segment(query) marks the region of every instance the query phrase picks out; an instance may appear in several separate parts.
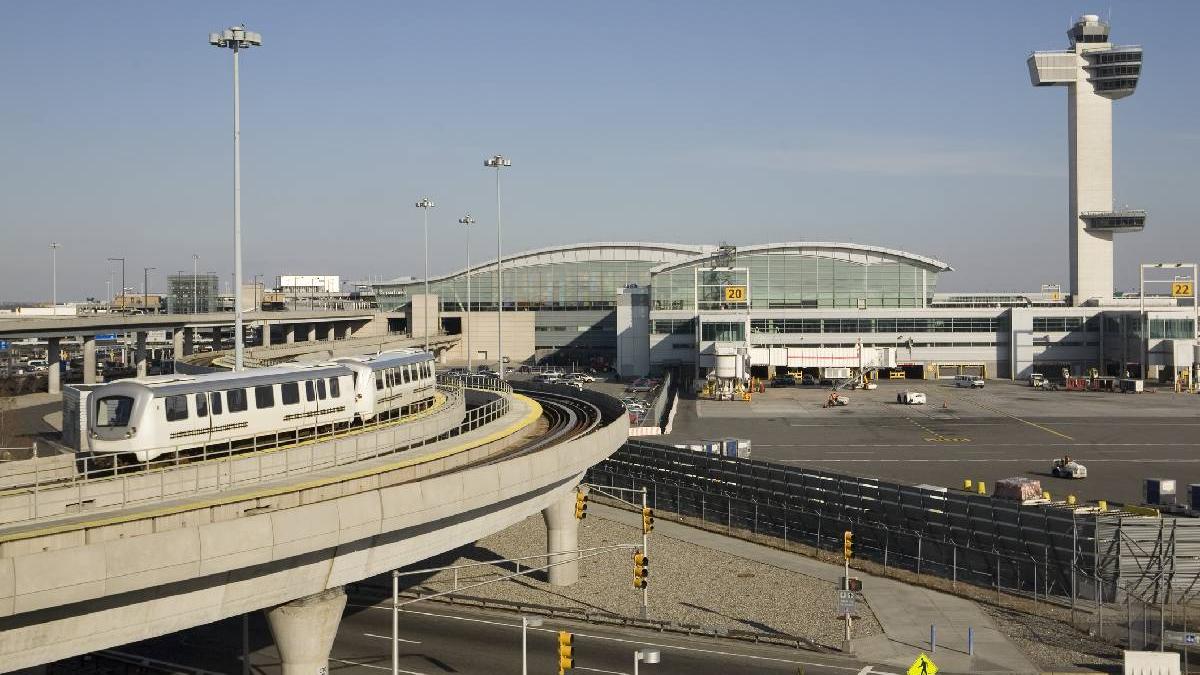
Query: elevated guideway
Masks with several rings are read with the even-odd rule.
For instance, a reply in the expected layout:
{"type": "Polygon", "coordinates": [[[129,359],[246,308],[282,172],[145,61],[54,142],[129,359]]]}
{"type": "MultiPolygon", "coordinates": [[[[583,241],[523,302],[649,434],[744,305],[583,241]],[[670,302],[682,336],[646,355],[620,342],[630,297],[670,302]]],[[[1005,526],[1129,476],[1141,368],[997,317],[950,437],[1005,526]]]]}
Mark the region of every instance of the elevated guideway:
{"type": "MultiPolygon", "coordinates": [[[[617,401],[597,393],[547,389],[485,391],[442,386],[440,404],[407,425],[318,439],[298,445],[137,473],[30,486],[17,484],[0,495],[0,673],[159,635],[259,609],[266,610],[284,661],[284,673],[312,672],[323,664],[345,599],[341,586],[465,545],[543,510],[550,530],[549,552],[574,549],[573,492],[586,469],[615,451],[626,437],[628,421],[617,401]]],[[[570,564],[555,568],[552,583],[571,583],[576,572],[570,564]]]]}

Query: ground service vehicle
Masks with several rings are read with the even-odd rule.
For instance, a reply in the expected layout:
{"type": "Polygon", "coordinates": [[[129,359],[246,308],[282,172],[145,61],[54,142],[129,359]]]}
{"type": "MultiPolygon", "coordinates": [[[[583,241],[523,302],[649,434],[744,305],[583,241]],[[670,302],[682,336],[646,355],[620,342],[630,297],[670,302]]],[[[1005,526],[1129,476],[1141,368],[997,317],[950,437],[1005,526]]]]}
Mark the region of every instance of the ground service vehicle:
{"type": "Polygon", "coordinates": [[[897,394],[897,403],[912,405],[923,405],[927,403],[927,398],[925,392],[905,391],[897,394]]]}
{"type": "Polygon", "coordinates": [[[985,386],[985,382],[982,377],[975,375],[955,375],[954,382],[956,387],[969,388],[982,388],[985,386]]]}
{"type": "Polygon", "coordinates": [[[333,363],[291,364],[245,371],[195,375],[168,375],[122,380],[96,388],[88,398],[87,446],[93,460],[147,462],[164,455],[185,455],[283,445],[328,432],[378,420],[388,420],[423,410],[433,403],[435,387],[433,354],[419,350],[408,349],[385,352],[371,357],[340,359],[333,363]]]}
{"type": "Polygon", "coordinates": [[[1051,472],[1054,477],[1065,478],[1076,478],[1081,479],[1087,477],[1088,473],[1085,466],[1073,460],[1068,456],[1063,456],[1065,457],[1053,459],[1051,472]]]}

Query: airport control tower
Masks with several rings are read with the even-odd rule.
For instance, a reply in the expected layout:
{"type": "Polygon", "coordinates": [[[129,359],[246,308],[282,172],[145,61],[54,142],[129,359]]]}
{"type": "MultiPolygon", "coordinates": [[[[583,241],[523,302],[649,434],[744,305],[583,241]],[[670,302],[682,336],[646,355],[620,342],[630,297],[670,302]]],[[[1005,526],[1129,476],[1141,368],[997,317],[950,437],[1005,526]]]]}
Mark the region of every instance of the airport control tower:
{"type": "Polygon", "coordinates": [[[1068,50],[1034,52],[1027,61],[1033,86],[1067,86],[1070,195],[1070,290],[1075,306],[1094,300],[1105,300],[1113,297],[1113,233],[1134,232],[1144,229],[1145,212],[1138,210],[1114,210],[1112,183],[1112,101],[1132,95],[1138,82],[1142,61],[1141,46],[1113,46],[1109,41],[1109,26],[1096,15],[1084,15],[1067,31],[1072,45],[1068,50]]]}

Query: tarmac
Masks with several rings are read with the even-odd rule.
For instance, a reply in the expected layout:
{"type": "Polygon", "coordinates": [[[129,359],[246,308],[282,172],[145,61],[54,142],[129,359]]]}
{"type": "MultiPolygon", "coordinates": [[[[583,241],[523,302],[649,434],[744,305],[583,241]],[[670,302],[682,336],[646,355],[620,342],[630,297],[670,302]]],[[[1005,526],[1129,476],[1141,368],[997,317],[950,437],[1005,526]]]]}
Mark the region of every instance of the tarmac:
{"type": "MultiPolygon", "coordinates": [[[[1039,669],[997,627],[990,617],[973,601],[853,570],[851,574],[863,582],[862,598],[879,621],[884,634],[850,641],[851,651],[856,658],[893,667],[904,673],[922,653],[926,654],[942,673],[1040,673],[1039,669]],[[936,628],[936,649],[930,645],[931,627],[936,628]],[[973,656],[968,649],[968,631],[973,632],[973,656]]],[[[834,583],[841,583],[845,568],[791,553],[662,519],[655,522],[655,536],[665,536],[834,583]]],[[[596,516],[631,525],[640,525],[641,514],[594,503],[588,509],[596,516]]]]}

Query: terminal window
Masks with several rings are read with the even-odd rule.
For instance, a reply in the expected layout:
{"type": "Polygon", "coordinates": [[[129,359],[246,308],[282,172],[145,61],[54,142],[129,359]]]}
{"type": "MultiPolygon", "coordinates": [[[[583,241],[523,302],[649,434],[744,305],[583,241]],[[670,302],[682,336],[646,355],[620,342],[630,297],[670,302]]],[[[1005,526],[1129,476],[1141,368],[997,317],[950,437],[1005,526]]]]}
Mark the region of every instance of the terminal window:
{"type": "Polygon", "coordinates": [[[724,341],[729,342],[745,340],[745,324],[741,322],[706,322],[702,324],[702,340],[711,341],[724,341]]]}

